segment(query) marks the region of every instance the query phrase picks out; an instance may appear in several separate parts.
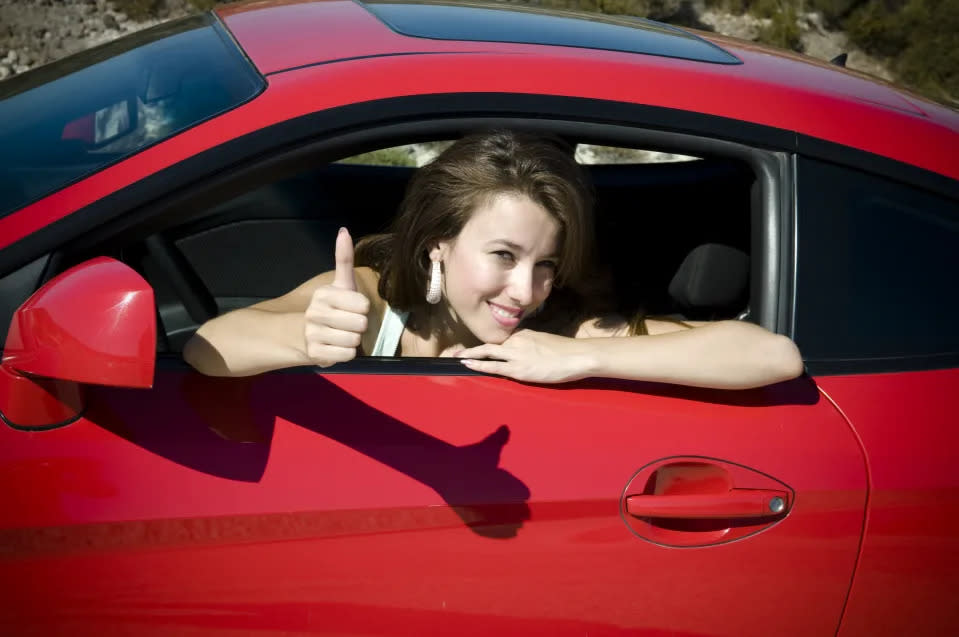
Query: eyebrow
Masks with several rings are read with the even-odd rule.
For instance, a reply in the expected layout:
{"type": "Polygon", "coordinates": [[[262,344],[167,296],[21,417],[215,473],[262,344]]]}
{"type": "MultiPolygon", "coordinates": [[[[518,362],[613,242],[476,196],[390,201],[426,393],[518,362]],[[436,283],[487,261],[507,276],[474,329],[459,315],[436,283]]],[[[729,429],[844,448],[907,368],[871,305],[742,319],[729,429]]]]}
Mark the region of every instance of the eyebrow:
{"type": "MultiPolygon", "coordinates": [[[[492,245],[499,244],[518,252],[524,252],[526,248],[506,239],[495,239],[497,240],[490,241],[487,245],[492,245]]],[[[549,259],[558,260],[558,255],[554,254],[550,254],[542,258],[549,259]]]]}

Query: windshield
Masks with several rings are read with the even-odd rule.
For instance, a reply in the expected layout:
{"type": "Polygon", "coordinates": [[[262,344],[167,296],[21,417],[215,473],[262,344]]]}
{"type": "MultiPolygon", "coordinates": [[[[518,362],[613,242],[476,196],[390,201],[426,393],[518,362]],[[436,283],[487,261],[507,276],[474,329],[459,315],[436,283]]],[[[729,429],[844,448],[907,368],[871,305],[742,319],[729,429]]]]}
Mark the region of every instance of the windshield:
{"type": "Polygon", "coordinates": [[[0,83],[0,217],[123,158],[226,110],[232,109],[256,95],[266,84],[217,20],[209,14],[167,23],[47,65],[0,83]]]}

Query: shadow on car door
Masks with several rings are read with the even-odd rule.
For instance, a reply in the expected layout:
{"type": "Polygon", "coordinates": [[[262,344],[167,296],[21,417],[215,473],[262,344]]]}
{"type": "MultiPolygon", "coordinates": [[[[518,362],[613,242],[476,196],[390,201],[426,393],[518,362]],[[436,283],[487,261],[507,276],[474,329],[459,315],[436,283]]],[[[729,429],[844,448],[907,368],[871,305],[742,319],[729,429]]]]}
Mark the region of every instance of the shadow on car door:
{"type": "Polygon", "coordinates": [[[5,431],[0,441],[19,456],[4,465],[26,489],[16,499],[18,527],[2,531],[7,598],[4,625],[87,634],[119,629],[145,634],[195,630],[384,634],[566,634],[813,635],[836,631],[861,540],[866,484],[862,454],[847,424],[808,378],[750,391],[726,392],[594,379],[565,386],[532,386],[492,377],[423,372],[406,374],[320,373],[306,367],[244,379],[209,379],[171,361],[160,363],[153,390],[94,389],[86,418],[63,429],[35,434],[5,431]],[[632,478],[661,465],[677,475],[669,491],[715,501],[717,476],[724,496],[757,488],[752,479],[784,485],[790,494],[788,509],[737,535],[752,520],[719,513],[705,526],[631,517],[627,500],[641,494],[632,478]],[[645,524],[654,536],[636,531],[645,524]]]}

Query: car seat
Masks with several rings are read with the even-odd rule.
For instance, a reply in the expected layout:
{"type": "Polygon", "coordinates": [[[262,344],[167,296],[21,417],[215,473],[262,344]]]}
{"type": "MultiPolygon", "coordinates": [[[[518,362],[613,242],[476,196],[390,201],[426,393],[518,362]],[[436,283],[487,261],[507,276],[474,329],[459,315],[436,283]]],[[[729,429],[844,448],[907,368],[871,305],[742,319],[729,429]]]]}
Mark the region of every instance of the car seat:
{"type": "Polygon", "coordinates": [[[682,318],[693,320],[710,320],[733,317],[744,319],[748,314],[748,296],[750,269],[750,259],[747,254],[735,248],[723,244],[710,243],[699,245],[688,253],[670,282],[668,292],[682,318]]]}

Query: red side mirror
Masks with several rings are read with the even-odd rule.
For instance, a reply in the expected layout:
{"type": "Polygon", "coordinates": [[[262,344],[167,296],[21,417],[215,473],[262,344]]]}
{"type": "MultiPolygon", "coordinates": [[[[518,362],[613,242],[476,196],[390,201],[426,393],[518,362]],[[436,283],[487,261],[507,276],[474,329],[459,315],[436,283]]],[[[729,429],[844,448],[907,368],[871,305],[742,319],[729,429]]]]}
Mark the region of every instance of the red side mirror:
{"type": "MultiPolygon", "coordinates": [[[[64,395],[76,395],[76,391],[51,391],[51,386],[64,387],[63,381],[92,384],[143,388],[152,386],[155,359],[156,327],[153,291],[147,282],[129,267],[113,259],[100,257],[74,267],[51,280],[25,302],[15,313],[7,337],[0,376],[0,414],[13,425],[40,426],[37,420],[47,419],[53,413],[64,414],[49,401],[62,403],[64,395]]],[[[69,411],[75,410],[77,401],[71,400],[69,411]]]]}

